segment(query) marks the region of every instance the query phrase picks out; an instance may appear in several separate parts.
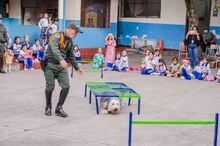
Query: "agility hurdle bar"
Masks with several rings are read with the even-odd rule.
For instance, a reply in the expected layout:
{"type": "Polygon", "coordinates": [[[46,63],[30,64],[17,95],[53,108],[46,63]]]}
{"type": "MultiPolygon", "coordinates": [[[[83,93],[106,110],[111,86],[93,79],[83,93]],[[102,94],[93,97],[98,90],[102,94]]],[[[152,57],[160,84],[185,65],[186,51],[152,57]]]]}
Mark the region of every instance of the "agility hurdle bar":
{"type": "MultiPolygon", "coordinates": [[[[101,78],[103,78],[103,64],[101,67],[101,70],[94,70],[96,69],[92,70],[83,70],[83,72],[91,72],[92,73],[97,72],[101,72],[101,78]]],[[[73,78],[74,70],[73,66],[72,68],[71,74],[71,78],[73,78]]],[[[90,60],[90,62],[91,62],[91,61],[90,60]]],[[[92,62],[93,62],[93,61],[92,60],[92,62]]]]}
{"type": "Polygon", "coordinates": [[[219,115],[217,112],[215,116],[215,121],[133,121],[132,118],[132,112],[130,112],[129,117],[129,129],[128,142],[128,146],[131,146],[132,132],[132,124],[141,125],[145,125],[143,124],[148,125],[215,125],[214,137],[214,141],[213,145],[216,146],[217,146],[218,136],[218,129],[219,115]]]}

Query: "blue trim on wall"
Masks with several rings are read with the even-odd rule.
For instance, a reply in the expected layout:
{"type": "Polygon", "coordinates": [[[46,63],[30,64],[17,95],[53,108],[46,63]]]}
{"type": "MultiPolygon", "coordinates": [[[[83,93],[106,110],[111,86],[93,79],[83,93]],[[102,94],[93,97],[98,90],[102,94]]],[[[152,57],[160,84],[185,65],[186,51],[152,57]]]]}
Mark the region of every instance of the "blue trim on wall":
{"type": "MultiPolygon", "coordinates": [[[[217,36],[218,35],[220,37],[220,26],[210,26],[210,31],[215,30],[217,36]]],[[[218,40],[218,45],[220,45],[220,38],[218,40]]]]}
{"type": "Polygon", "coordinates": [[[11,39],[13,40],[15,36],[19,36],[21,37],[21,41],[23,41],[23,37],[24,35],[28,35],[29,37],[29,41],[31,44],[32,45],[34,44],[34,40],[37,38],[41,40],[40,37],[41,30],[40,29],[38,25],[33,26],[27,25],[21,25],[20,23],[20,19],[16,18],[9,18],[9,25],[10,23],[9,30],[11,39]]]}
{"type": "Polygon", "coordinates": [[[143,35],[147,35],[147,38],[150,39],[156,39],[159,44],[160,37],[161,38],[163,39],[163,47],[166,48],[177,49],[179,48],[179,44],[182,40],[183,42],[185,31],[185,25],[165,24],[146,23],[132,22],[124,22],[120,21],[119,24],[118,40],[118,44],[125,45],[129,45],[131,44],[131,40],[130,37],[134,36],[138,36],[138,38],[142,38],[143,35]]]}
{"type": "MultiPolygon", "coordinates": [[[[78,34],[76,38],[74,39],[73,40],[74,44],[76,44],[81,48],[94,48],[105,47],[105,39],[108,34],[111,33],[115,36],[116,36],[117,28],[117,23],[110,23],[110,28],[87,28],[83,27],[79,28],[84,32],[82,34],[78,34]]],[[[80,27],[80,20],[66,20],[66,27],[67,27],[69,23],[73,22],[79,25],[80,27]]]]}

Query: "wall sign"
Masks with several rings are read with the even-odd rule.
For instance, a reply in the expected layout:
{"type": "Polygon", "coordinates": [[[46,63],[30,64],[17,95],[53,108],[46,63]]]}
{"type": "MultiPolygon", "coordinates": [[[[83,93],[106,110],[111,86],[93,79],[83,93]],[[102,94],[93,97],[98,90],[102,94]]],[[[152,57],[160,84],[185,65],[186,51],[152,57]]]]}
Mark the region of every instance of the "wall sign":
{"type": "Polygon", "coordinates": [[[217,10],[213,10],[213,17],[218,17],[218,8],[217,10]]]}

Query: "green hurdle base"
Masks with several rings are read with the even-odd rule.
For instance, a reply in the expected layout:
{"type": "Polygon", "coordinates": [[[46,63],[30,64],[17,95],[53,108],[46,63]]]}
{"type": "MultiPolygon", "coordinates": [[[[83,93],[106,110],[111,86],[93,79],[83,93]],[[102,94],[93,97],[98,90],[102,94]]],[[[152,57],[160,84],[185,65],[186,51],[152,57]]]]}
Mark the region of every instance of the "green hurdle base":
{"type": "Polygon", "coordinates": [[[132,118],[132,112],[130,112],[129,117],[129,129],[128,142],[128,146],[131,146],[132,132],[132,124],[136,124],[143,125],[143,124],[148,125],[215,125],[214,137],[214,141],[213,145],[216,146],[217,146],[218,136],[218,129],[219,115],[217,112],[215,116],[215,121],[133,121],[132,118]]]}

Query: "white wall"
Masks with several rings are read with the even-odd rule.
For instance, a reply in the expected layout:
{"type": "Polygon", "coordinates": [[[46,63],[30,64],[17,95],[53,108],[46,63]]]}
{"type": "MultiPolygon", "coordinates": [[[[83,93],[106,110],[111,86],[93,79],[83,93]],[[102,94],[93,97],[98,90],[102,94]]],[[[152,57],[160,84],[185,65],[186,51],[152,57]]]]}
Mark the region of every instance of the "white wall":
{"type": "Polygon", "coordinates": [[[110,22],[114,22],[117,23],[118,11],[118,0],[111,0],[110,13],[110,22]]]}
{"type": "MultiPolygon", "coordinates": [[[[153,23],[173,24],[181,24],[185,25],[186,19],[186,9],[184,0],[161,0],[161,18],[120,18],[120,21],[138,22],[153,23]]],[[[119,4],[121,5],[121,0],[120,0],[119,4]]],[[[121,10],[121,7],[120,8],[121,10]]]]}
{"type": "Polygon", "coordinates": [[[20,18],[21,12],[21,0],[9,0],[9,18],[20,18]]]}
{"type": "MultiPolygon", "coordinates": [[[[210,24],[210,26],[219,26],[220,28],[220,10],[218,10],[218,17],[213,17],[213,11],[211,11],[210,24]]],[[[212,0],[212,4],[211,9],[215,8],[214,7],[214,1],[216,0],[212,0]]],[[[218,4],[220,7],[220,0],[218,0],[218,4]]]]}

